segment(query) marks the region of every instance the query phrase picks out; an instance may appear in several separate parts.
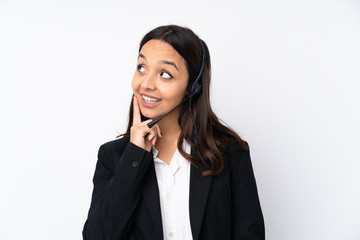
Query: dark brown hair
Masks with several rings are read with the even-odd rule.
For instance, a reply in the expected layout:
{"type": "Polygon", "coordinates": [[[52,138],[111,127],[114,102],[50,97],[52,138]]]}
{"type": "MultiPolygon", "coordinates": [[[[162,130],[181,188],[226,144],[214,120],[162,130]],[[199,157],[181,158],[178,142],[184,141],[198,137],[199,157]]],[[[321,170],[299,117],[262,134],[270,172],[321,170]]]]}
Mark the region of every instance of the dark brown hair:
{"type": "MultiPolygon", "coordinates": [[[[199,153],[205,162],[210,163],[211,169],[202,173],[206,175],[214,176],[220,174],[224,167],[223,155],[227,144],[234,144],[240,149],[247,149],[247,145],[235,131],[221,123],[211,108],[209,92],[210,88],[211,70],[210,55],[206,44],[191,30],[187,28],[174,25],[159,26],[146,34],[140,43],[139,52],[145,43],[153,39],[161,40],[169,44],[182,56],[185,61],[189,76],[188,93],[200,70],[203,55],[202,44],[204,47],[206,56],[204,72],[201,77],[202,92],[193,97],[191,103],[191,108],[196,124],[199,153]]],[[[191,145],[192,149],[196,150],[196,138],[192,119],[189,107],[190,101],[186,101],[181,110],[178,121],[181,131],[177,146],[182,156],[198,167],[203,164],[202,160],[198,157],[186,153],[183,148],[183,143],[184,139],[191,145]]],[[[127,131],[120,136],[130,137],[130,130],[133,121],[132,117],[133,105],[131,101],[127,131]]],[[[142,120],[147,120],[143,115],[142,120]]]]}

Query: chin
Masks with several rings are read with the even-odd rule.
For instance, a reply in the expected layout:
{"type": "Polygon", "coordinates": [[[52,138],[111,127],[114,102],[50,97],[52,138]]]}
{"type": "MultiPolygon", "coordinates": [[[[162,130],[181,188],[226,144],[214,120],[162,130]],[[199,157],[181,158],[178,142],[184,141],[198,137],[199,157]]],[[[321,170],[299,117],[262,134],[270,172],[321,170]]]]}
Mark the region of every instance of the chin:
{"type": "Polygon", "coordinates": [[[153,119],[153,120],[161,116],[163,116],[158,114],[157,114],[151,111],[141,111],[141,113],[145,118],[149,119],[153,119]]]}

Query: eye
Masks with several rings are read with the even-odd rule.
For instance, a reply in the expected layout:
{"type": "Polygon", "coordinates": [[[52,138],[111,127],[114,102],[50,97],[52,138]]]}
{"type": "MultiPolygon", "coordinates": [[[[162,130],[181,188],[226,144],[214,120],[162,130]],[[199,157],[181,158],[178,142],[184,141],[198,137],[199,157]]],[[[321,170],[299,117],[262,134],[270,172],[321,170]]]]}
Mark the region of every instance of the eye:
{"type": "Polygon", "coordinates": [[[145,67],[144,69],[143,65],[138,65],[137,67],[137,71],[140,72],[144,72],[145,71],[145,67]]]}
{"type": "Polygon", "coordinates": [[[171,79],[174,77],[172,75],[166,72],[163,72],[159,75],[162,75],[160,76],[166,79],[171,79]]]}

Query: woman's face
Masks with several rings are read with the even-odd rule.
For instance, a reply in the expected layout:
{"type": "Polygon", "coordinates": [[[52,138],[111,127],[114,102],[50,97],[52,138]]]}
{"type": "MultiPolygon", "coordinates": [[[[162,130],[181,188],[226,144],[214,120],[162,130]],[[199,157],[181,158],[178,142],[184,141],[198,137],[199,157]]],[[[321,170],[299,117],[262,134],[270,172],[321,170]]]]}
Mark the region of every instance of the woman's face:
{"type": "MultiPolygon", "coordinates": [[[[154,119],[165,114],[181,102],[186,93],[188,82],[188,73],[185,61],[171,45],[161,40],[150,40],[145,44],[144,44],[139,54],[137,64],[137,68],[133,77],[132,86],[135,96],[139,103],[140,109],[143,115],[149,118],[154,119]]],[[[174,111],[174,114],[179,114],[179,111],[174,111]]]]}

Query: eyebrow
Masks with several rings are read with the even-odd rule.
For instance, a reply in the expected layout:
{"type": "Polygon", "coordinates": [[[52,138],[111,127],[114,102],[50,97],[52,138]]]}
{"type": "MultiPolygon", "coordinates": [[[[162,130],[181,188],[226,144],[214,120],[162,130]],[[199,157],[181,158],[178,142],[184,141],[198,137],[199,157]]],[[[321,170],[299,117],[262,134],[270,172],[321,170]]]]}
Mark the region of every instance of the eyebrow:
{"type": "MultiPolygon", "coordinates": [[[[165,60],[163,60],[159,62],[162,64],[164,64],[171,65],[176,68],[176,70],[180,71],[179,70],[177,66],[174,62],[165,60]]],[[[142,58],[146,60],[146,57],[142,54],[140,52],[138,58],[142,58]]]]}

